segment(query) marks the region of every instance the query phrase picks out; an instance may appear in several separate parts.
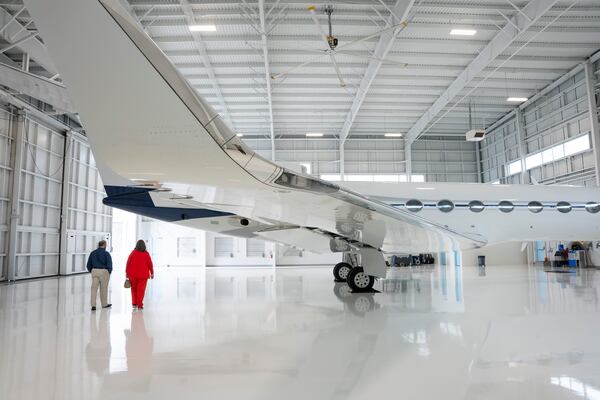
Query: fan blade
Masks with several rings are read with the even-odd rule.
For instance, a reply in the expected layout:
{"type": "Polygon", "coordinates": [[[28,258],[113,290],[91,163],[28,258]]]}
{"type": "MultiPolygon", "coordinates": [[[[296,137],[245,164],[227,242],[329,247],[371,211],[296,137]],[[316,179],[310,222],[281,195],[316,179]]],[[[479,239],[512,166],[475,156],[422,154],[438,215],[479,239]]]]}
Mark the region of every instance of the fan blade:
{"type": "Polygon", "coordinates": [[[377,31],[377,32],[357,40],[340,45],[337,48],[338,51],[347,47],[353,45],[369,40],[375,37],[377,37],[387,32],[392,31],[401,27],[402,27],[402,31],[407,25],[407,23],[403,22],[402,23],[393,25],[387,28],[377,31]]]}
{"type": "Polygon", "coordinates": [[[332,63],[334,67],[339,80],[340,81],[340,85],[341,87],[345,87],[346,85],[338,65],[333,54],[334,53],[329,53],[332,63]]]}
{"type": "Polygon", "coordinates": [[[278,74],[273,75],[272,74],[271,79],[278,79],[296,70],[314,62],[327,55],[328,54],[324,52],[320,55],[312,58],[298,65],[288,69],[278,74]]]}
{"type": "Polygon", "coordinates": [[[312,20],[317,27],[322,37],[326,44],[328,49],[330,48],[327,35],[323,29],[322,28],[316,16],[315,10],[316,12],[316,10],[314,6],[310,6],[308,9],[312,20]]]}
{"type": "Polygon", "coordinates": [[[382,63],[393,64],[406,67],[408,65],[407,63],[395,60],[382,59],[374,56],[368,55],[362,55],[348,52],[344,51],[337,51],[334,53],[354,57],[365,59],[376,60],[382,62],[382,63]]]}

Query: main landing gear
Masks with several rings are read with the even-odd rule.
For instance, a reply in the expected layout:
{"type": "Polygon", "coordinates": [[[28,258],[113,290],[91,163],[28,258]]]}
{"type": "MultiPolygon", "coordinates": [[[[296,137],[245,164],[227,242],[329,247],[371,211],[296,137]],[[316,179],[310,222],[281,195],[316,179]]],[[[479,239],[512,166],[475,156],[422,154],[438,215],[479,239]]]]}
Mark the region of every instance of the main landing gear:
{"type": "Polygon", "coordinates": [[[352,267],[352,265],[344,262],[339,262],[333,269],[333,274],[336,282],[346,282],[351,290],[354,292],[363,292],[371,290],[375,281],[375,277],[365,274],[363,267],[352,267]]]}
{"type": "Polygon", "coordinates": [[[375,276],[367,275],[362,267],[356,267],[351,269],[347,276],[347,283],[350,288],[353,292],[363,292],[368,291],[372,289],[375,281],[375,276]]]}
{"type": "Polygon", "coordinates": [[[352,292],[367,292],[371,290],[375,282],[375,277],[366,273],[363,267],[359,266],[361,264],[359,257],[355,254],[345,253],[342,262],[336,264],[333,269],[333,273],[335,282],[346,282],[352,292]]]}
{"type": "Polygon", "coordinates": [[[346,282],[348,275],[348,274],[352,268],[352,265],[348,263],[344,262],[340,262],[334,266],[333,271],[334,278],[336,282],[346,282]]]}

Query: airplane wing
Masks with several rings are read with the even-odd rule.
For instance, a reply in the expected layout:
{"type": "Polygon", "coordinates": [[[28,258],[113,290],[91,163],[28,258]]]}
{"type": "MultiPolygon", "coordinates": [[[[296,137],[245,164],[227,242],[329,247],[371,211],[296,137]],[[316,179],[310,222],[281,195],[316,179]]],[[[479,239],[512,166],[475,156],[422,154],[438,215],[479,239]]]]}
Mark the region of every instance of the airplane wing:
{"type": "MultiPolygon", "coordinates": [[[[413,214],[316,178],[289,171],[261,157],[244,144],[222,118],[190,85],[165,55],[121,6],[117,0],[23,0],[44,40],[83,122],[95,156],[112,173],[103,175],[105,186],[118,182],[153,182],[169,190],[155,193],[153,198],[169,199],[180,205],[199,206],[260,222],[262,237],[282,235],[293,241],[313,240],[319,236],[303,234],[307,231],[339,244],[345,242],[356,248],[366,248],[392,252],[436,251],[478,247],[485,244],[484,240],[451,230],[413,214]],[[266,225],[272,231],[263,234],[266,225]]],[[[380,276],[382,271],[373,271],[373,275],[380,276]]]]}

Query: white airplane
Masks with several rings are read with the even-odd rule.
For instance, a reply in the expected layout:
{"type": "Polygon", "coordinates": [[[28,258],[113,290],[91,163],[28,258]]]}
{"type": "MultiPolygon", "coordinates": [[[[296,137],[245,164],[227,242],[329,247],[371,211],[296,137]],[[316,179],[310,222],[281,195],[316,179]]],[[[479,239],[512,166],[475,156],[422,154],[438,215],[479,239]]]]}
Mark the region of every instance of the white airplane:
{"type": "Polygon", "coordinates": [[[353,290],[369,290],[376,279],[386,276],[385,253],[432,252],[475,248],[507,241],[547,240],[600,240],[599,189],[552,186],[404,183],[344,183],[339,185],[287,170],[253,152],[190,85],[160,49],[116,0],[24,0],[78,110],[94,153],[108,195],[104,204],[190,227],[244,237],[256,236],[317,252],[343,252],[357,255],[355,265],[340,263],[333,268],[336,280],[346,280],[353,290]]]}

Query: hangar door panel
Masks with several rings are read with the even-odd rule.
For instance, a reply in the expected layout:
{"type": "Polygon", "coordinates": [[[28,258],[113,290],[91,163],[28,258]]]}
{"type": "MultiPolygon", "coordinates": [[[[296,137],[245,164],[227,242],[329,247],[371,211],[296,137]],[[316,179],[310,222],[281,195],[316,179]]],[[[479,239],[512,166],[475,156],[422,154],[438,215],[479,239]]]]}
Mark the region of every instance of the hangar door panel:
{"type": "Polygon", "coordinates": [[[0,281],[6,280],[7,276],[7,264],[8,238],[10,211],[10,191],[12,176],[12,160],[11,149],[13,138],[11,128],[11,117],[8,111],[0,108],[0,281]]]}
{"type": "Polygon", "coordinates": [[[62,190],[62,174],[64,147],[64,136],[28,118],[25,123],[22,152],[22,159],[19,195],[19,220],[17,230],[15,270],[15,279],[21,279],[54,275],[58,274],[59,252],[59,236],[62,190]]]}
{"type": "Polygon", "coordinates": [[[66,241],[66,261],[60,274],[72,274],[86,271],[87,254],[97,247],[97,241],[104,239],[111,243],[110,239],[112,228],[112,209],[101,203],[105,195],[104,187],[97,169],[91,149],[85,137],[78,134],[72,134],[67,137],[67,179],[68,186],[65,194],[67,198],[66,209],[67,220],[66,241]]]}

